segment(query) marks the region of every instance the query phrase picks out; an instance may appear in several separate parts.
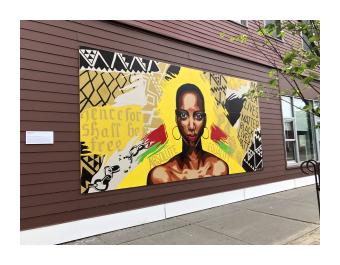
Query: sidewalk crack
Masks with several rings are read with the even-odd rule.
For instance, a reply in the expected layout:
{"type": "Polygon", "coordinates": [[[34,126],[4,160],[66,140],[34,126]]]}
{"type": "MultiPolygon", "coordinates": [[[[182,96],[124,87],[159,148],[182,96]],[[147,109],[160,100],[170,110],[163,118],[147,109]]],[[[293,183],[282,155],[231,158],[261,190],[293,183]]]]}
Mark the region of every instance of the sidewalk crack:
{"type": "Polygon", "coordinates": [[[246,208],[246,210],[253,212],[260,213],[268,215],[282,218],[296,221],[305,223],[310,224],[314,224],[320,226],[320,223],[313,222],[307,221],[302,220],[290,217],[283,216],[271,213],[264,212],[256,210],[254,210],[246,208]]]}
{"type": "Polygon", "coordinates": [[[204,228],[208,230],[212,231],[216,233],[221,234],[223,235],[234,239],[240,241],[249,245],[254,245],[251,243],[246,241],[235,237],[225,233],[218,231],[216,231],[210,228],[200,225],[198,224],[200,223],[195,223],[197,224],[193,224],[199,226],[199,227],[204,228]]]}
{"type": "MultiPolygon", "coordinates": [[[[178,229],[179,228],[181,228],[191,225],[190,223],[185,225],[179,226],[175,228],[170,229],[158,232],[149,234],[147,235],[136,238],[135,238],[131,240],[126,241],[115,244],[115,245],[119,245],[130,242],[140,239],[152,236],[166,232],[178,229]]],[[[112,244],[108,242],[106,242],[109,244],[112,244]]]]}

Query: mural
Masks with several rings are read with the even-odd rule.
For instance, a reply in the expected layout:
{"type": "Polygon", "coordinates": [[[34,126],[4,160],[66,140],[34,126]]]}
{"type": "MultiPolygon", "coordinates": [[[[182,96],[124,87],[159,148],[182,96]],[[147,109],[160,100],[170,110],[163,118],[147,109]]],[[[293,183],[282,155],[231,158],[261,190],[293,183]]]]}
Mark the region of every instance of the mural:
{"type": "Polygon", "coordinates": [[[256,171],[263,167],[259,107],[257,99],[248,99],[244,94],[257,86],[255,82],[156,61],[149,59],[85,47],[79,47],[80,63],[79,75],[80,93],[81,193],[90,193],[201,178],[256,171]]]}

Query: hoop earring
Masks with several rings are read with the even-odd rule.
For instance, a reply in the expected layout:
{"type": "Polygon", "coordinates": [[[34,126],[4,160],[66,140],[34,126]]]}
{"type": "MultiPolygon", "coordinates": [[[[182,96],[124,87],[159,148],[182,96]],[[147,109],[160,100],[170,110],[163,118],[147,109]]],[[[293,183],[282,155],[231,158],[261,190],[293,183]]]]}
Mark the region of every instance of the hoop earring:
{"type": "Polygon", "coordinates": [[[204,127],[205,130],[206,128],[208,132],[208,136],[206,137],[203,136],[205,134],[203,133],[202,138],[205,139],[209,139],[209,129],[206,127],[204,127]]]}
{"type": "Polygon", "coordinates": [[[174,129],[179,127],[177,126],[175,126],[172,130],[172,135],[175,140],[179,140],[182,138],[181,134],[179,138],[176,138],[173,133],[174,129]]]}

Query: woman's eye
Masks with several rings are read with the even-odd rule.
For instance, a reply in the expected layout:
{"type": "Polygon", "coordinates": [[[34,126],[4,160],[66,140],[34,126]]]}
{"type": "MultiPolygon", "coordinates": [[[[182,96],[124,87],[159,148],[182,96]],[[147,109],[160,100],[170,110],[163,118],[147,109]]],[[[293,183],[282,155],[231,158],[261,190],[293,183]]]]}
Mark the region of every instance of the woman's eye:
{"type": "Polygon", "coordinates": [[[180,118],[184,120],[185,119],[187,118],[187,114],[182,112],[180,114],[180,118]]]}
{"type": "Polygon", "coordinates": [[[203,119],[204,115],[201,113],[195,113],[194,116],[195,119],[201,121],[203,119]]]}
{"type": "Polygon", "coordinates": [[[183,120],[187,119],[188,117],[188,113],[184,111],[176,110],[176,115],[178,119],[183,120]]]}

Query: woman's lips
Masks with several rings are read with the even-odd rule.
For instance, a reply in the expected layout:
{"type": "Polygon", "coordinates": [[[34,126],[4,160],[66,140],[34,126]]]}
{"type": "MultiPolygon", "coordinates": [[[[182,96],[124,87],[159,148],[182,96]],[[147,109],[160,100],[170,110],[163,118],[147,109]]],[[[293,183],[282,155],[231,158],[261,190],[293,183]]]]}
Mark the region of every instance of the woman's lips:
{"type": "Polygon", "coordinates": [[[188,140],[191,142],[192,142],[196,141],[197,137],[197,135],[187,135],[188,140]]]}

